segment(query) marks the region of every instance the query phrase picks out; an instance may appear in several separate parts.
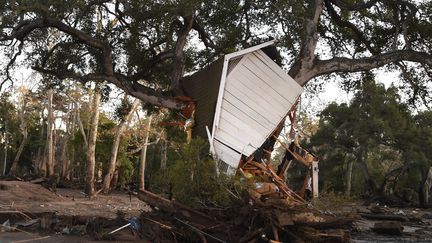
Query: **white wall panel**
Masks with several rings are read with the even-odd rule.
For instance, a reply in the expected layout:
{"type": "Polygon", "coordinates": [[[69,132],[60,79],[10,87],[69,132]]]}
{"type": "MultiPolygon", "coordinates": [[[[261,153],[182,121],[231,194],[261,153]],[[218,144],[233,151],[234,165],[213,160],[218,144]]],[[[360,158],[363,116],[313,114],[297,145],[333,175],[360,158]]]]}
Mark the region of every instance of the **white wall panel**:
{"type": "Polygon", "coordinates": [[[219,118],[214,118],[220,122],[214,127],[213,134],[213,140],[216,156],[223,161],[233,167],[237,167],[240,160],[241,154],[248,156],[252,154],[256,149],[260,147],[290,110],[295,101],[302,91],[301,87],[275,63],[265,54],[260,50],[255,50],[254,52],[246,54],[230,66],[230,72],[226,78],[220,104],[219,118]]]}
{"type": "Polygon", "coordinates": [[[237,168],[239,162],[241,157],[241,154],[237,152],[216,140],[215,139],[214,144],[215,152],[218,158],[226,163],[231,166],[235,168],[237,168]]]}

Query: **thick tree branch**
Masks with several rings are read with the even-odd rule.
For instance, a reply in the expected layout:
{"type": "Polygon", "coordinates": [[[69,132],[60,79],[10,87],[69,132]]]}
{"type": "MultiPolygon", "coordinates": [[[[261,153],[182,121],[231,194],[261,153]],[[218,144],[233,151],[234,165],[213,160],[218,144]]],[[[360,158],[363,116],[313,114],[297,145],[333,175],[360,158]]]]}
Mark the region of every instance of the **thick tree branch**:
{"type": "MultiPolygon", "coordinates": [[[[18,46],[18,50],[17,52],[12,54],[12,58],[11,58],[6,66],[5,70],[6,76],[6,77],[0,84],[0,91],[1,91],[4,84],[8,81],[9,81],[13,82],[11,77],[10,74],[10,70],[13,65],[15,62],[17,57],[22,53],[24,42],[22,41],[20,41],[20,43],[18,46]]],[[[15,46],[11,47],[14,48],[14,47],[15,46]]]]}
{"type": "Polygon", "coordinates": [[[174,50],[174,57],[172,65],[173,71],[172,69],[171,82],[171,88],[175,93],[179,91],[180,80],[184,73],[184,48],[186,44],[188,35],[193,25],[193,19],[192,14],[183,17],[184,22],[180,31],[177,38],[176,44],[174,50]]]}
{"type": "MultiPolygon", "coordinates": [[[[86,45],[101,51],[103,59],[103,73],[92,73],[84,75],[81,75],[71,71],[64,71],[58,72],[54,70],[49,70],[42,67],[33,67],[33,69],[40,72],[58,77],[60,79],[64,79],[68,78],[78,80],[82,82],[93,81],[107,81],[115,85],[129,94],[137,98],[156,106],[160,106],[175,109],[179,109],[183,106],[171,97],[167,97],[156,91],[137,82],[129,80],[123,75],[114,72],[112,56],[112,50],[108,44],[84,32],[74,28],[56,19],[46,16],[42,19],[38,19],[33,21],[24,21],[15,28],[11,35],[0,40],[0,41],[17,39],[22,41],[27,36],[35,29],[51,27],[59,30],[73,37],[73,38],[86,45]]],[[[155,58],[158,60],[169,58],[172,54],[164,53],[155,58]]],[[[183,49],[184,45],[179,46],[183,49]]]]}
{"type": "Polygon", "coordinates": [[[217,48],[213,41],[208,35],[201,25],[199,23],[196,18],[195,18],[193,22],[192,28],[199,33],[199,37],[206,47],[211,47],[209,48],[215,49],[217,48]]]}
{"type": "Polygon", "coordinates": [[[77,80],[83,82],[93,81],[100,82],[106,81],[117,86],[128,94],[153,105],[158,106],[174,109],[182,109],[182,104],[177,101],[173,98],[162,94],[158,92],[151,88],[145,86],[137,82],[134,82],[126,79],[126,77],[120,74],[116,74],[111,76],[104,73],[91,73],[84,75],[80,75],[71,71],[67,72],[63,71],[59,72],[52,70],[45,69],[41,67],[31,67],[36,71],[50,75],[54,76],[60,79],[72,79],[77,80]]]}
{"type": "Polygon", "coordinates": [[[50,17],[45,17],[43,23],[48,27],[52,27],[56,28],[61,31],[70,35],[84,43],[94,48],[99,49],[102,53],[103,57],[103,61],[104,73],[110,76],[114,75],[112,55],[112,51],[109,45],[100,40],[93,37],[84,32],[69,26],[58,20],[50,17]]]}
{"type": "Polygon", "coordinates": [[[389,64],[402,61],[408,61],[421,63],[429,65],[432,65],[432,55],[424,52],[419,52],[411,50],[399,50],[370,57],[357,59],[352,59],[340,57],[336,57],[328,60],[317,60],[313,69],[309,72],[295,80],[300,84],[303,85],[312,78],[336,72],[355,72],[366,71],[383,66],[389,64]]]}
{"type": "Polygon", "coordinates": [[[302,75],[310,70],[313,66],[314,61],[315,57],[315,51],[318,40],[318,28],[317,28],[323,8],[323,4],[324,0],[313,0],[309,7],[310,9],[310,16],[305,21],[305,34],[302,41],[302,45],[299,56],[294,63],[292,67],[288,73],[297,81],[297,77],[302,75]]]}

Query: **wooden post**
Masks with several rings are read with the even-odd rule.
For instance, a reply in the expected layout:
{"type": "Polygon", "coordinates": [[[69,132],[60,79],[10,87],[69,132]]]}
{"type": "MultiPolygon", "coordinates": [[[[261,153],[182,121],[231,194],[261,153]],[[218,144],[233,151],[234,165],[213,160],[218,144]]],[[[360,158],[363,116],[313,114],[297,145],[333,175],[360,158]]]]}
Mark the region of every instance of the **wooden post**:
{"type": "Polygon", "coordinates": [[[318,161],[313,161],[312,164],[312,188],[313,198],[318,198],[319,194],[318,187],[318,175],[319,171],[318,166],[318,161]]]}

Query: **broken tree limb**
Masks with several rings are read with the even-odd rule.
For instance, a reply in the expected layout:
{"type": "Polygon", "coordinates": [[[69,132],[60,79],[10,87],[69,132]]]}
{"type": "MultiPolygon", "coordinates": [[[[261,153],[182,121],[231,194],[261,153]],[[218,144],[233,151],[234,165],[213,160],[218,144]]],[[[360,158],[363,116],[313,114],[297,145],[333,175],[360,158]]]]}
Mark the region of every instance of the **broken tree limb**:
{"type": "Polygon", "coordinates": [[[388,221],[390,222],[383,222],[375,223],[373,228],[372,229],[374,232],[379,233],[393,235],[402,235],[404,227],[403,226],[402,227],[400,222],[388,221]]]}
{"type": "Polygon", "coordinates": [[[198,228],[204,229],[212,227],[222,224],[222,222],[217,221],[207,215],[175,201],[166,199],[151,192],[147,191],[138,191],[138,198],[152,206],[156,207],[166,212],[175,214],[177,216],[182,218],[193,219],[194,226],[198,228]]]}
{"type": "Polygon", "coordinates": [[[361,213],[360,216],[362,216],[364,218],[376,220],[391,220],[400,221],[404,221],[406,222],[410,220],[407,217],[399,215],[395,215],[379,214],[373,214],[361,213]]]}
{"type": "Polygon", "coordinates": [[[198,233],[199,233],[200,237],[204,243],[205,242],[206,242],[205,238],[204,236],[204,240],[202,234],[203,235],[205,235],[219,242],[226,243],[226,242],[203,231],[197,228],[190,224],[188,224],[188,223],[177,218],[175,218],[176,220],[189,227],[198,233]],[[202,235],[200,235],[201,233],[202,235]]]}
{"type": "Polygon", "coordinates": [[[259,235],[263,232],[264,232],[264,229],[262,228],[258,228],[258,229],[251,232],[250,232],[241,238],[240,238],[239,242],[242,243],[248,242],[250,241],[259,235]]]}

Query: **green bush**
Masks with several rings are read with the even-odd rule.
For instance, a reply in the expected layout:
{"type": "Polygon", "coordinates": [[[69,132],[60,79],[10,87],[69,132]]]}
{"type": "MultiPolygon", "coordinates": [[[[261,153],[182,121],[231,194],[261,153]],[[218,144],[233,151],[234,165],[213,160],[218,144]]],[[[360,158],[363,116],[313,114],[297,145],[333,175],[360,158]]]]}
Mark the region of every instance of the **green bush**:
{"type": "Polygon", "coordinates": [[[227,188],[232,185],[230,177],[223,174],[217,175],[215,162],[209,154],[209,148],[207,143],[202,139],[198,138],[191,141],[191,143],[180,146],[179,151],[179,158],[168,166],[166,174],[159,173],[153,182],[153,187],[172,195],[175,200],[193,207],[199,207],[204,205],[219,206],[228,206],[230,203],[230,196],[227,188]]]}

